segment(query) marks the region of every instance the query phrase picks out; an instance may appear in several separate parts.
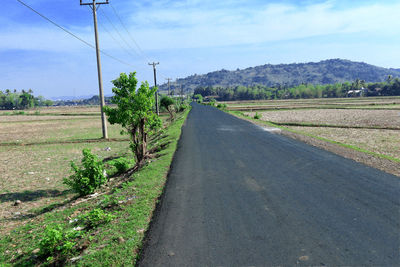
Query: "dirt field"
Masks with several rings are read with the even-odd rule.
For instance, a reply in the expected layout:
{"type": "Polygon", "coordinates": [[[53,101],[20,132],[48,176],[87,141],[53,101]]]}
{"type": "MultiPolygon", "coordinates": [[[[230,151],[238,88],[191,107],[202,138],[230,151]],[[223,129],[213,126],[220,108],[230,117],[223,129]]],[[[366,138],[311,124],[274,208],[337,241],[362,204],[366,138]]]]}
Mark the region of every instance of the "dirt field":
{"type": "MultiPolygon", "coordinates": [[[[310,110],[290,110],[261,112],[262,120],[280,123],[307,123],[324,125],[351,126],[367,127],[398,128],[400,131],[400,111],[394,110],[383,110],[341,109],[314,109],[310,110]]],[[[248,112],[248,116],[254,116],[256,112],[248,112]]]]}
{"type": "Polygon", "coordinates": [[[373,110],[380,109],[385,109],[400,110],[400,97],[373,97],[369,98],[339,98],[317,99],[293,99],[289,100],[247,101],[229,101],[224,103],[228,105],[228,110],[240,110],[244,111],[249,110],[265,110],[288,109],[338,109],[369,109],[373,110]]]}
{"type": "Polygon", "coordinates": [[[400,176],[400,112],[399,107],[400,97],[386,98],[360,98],[308,100],[285,100],[281,101],[242,103],[238,102],[228,103],[228,109],[240,108],[246,116],[253,117],[257,113],[261,116],[261,120],[278,124],[296,132],[287,134],[310,144],[324,148],[333,152],[400,176]],[[343,144],[349,148],[325,142],[309,136],[314,136],[343,144]],[[364,153],[356,150],[368,151],[373,153],[364,153]],[[307,105],[307,109],[298,107],[307,105]],[[281,107],[285,108],[281,110],[273,110],[281,107]],[[374,153],[381,155],[385,158],[374,155],[374,153]],[[267,106],[267,110],[261,110],[267,106]]]}
{"type": "Polygon", "coordinates": [[[51,108],[42,110],[40,115],[5,115],[3,111],[0,117],[0,234],[4,233],[34,217],[44,206],[62,202],[72,197],[62,182],[63,178],[71,175],[70,160],[80,161],[83,148],[89,148],[98,155],[104,158],[129,153],[127,137],[120,135],[120,126],[108,126],[109,137],[114,141],[104,141],[98,140],[102,137],[100,116],[93,116],[93,114],[74,116],[81,113],[98,112],[98,108],[51,108]],[[13,206],[16,200],[22,201],[21,205],[13,206]],[[41,115],[45,113],[59,115],[41,115]],[[112,151],[107,151],[108,146],[112,151]],[[59,114],[70,114],[65,116],[59,114]]]}

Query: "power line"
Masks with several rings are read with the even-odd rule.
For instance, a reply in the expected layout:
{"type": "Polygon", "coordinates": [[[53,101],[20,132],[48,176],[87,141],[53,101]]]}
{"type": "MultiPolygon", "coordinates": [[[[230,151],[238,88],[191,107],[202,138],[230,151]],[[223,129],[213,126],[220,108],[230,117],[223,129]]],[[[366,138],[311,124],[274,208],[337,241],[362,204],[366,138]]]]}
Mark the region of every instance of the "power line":
{"type": "MultiPolygon", "coordinates": [[[[132,35],[119,15],[117,11],[112,4],[113,3],[109,3],[115,15],[118,19],[120,23],[123,27],[124,29],[127,33],[130,38],[138,49],[138,50],[141,54],[141,55],[146,61],[150,61],[149,59],[143,51],[139,45],[133,37],[132,35]]],[[[159,74],[161,77],[166,79],[167,77],[162,74],[162,72],[160,73],[159,71],[159,74]]]]}
{"type": "MultiPolygon", "coordinates": [[[[44,19],[60,29],[72,36],[78,40],[82,42],[93,49],[97,49],[93,45],[79,37],[73,33],[63,27],[50,19],[44,15],[34,9],[33,8],[22,1],[20,0],[15,0],[17,1],[21,4],[29,9],[44,19]]],[[[117,58],[101,50],[100,51],[101,53],[123,64],[133,67],[134,66],[117,58]]]]}
{"type": "Polygon", "coordinates": [[[134,43],[137,48],[144,58],[148,61],[148,59],[141,48],[140,47],[126,27],[121,18],[118,14],[116,10],[110,2],[110,5],[114,13],[119,20],[121,24],[125,30],[128,34],[128,35],[134,43]]]}
{"type": "MultiPolygon", "coordinates": [[[[112,26],[116,32],[119,36],[121,40],[125,43],[127,47],[131,49],[139,56],[142,56],[133,48],[132,48],[122,35],[120,32],[112,22],[105,12],[101,9],[100,11],[112,26]]],[[[131,56],[135,56],[127,50],[126,50],[131,56]]]]}
{"type": "Polygon", "coordinates": [[[99,23],[99,24],[102,29],[116,42],[114,43],[117,43],[124,51],[132,56],[133,56],[132,53],[128,52],[130,51],[128,50],[122,45],[120,41],[115,38],[107,28],[100,20],[99,23]]]}

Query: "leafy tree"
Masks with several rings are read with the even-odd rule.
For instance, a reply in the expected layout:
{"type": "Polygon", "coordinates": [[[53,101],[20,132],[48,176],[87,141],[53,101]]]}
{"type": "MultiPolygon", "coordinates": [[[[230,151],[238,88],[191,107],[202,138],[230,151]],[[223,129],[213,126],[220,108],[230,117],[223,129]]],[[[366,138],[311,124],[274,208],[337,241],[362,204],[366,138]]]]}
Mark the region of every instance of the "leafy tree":
{"type": "Polygon", "coordinates": [[[195,93],[194,98],[198,103],[202,103],[203,101],[203,96],[200,94],[196,94],[195,93]]]}
{"type": "Polygon", "coordinates": [[[167,96],[163,96],[160,101],[160,106],[163,107],[169,112],[171,119],[173,119],[173,112],[175,103],[173,99],[167,96]]]}
{"type": "Polygon", "coordinates": [[[111,124],[121,124],[121,125],[131,137],[131,148],[135,156],[137,165],[142,164],[147,152],[147,138],[150,133],[160,128],[161,126],[161,119],[154,113],[153,109],[155,102],[154,95],[158,87],[149,88],[149,84],[147,82],[143,82],[140,87],[136,90],[137,85],[136,72],[128,74],[121,73],[119,78],[111,82],[116,86],[112,90],[114,94],[110,102],[117,105],[115,108],[108,106],[104,107],[104,110],[111,124]]]}

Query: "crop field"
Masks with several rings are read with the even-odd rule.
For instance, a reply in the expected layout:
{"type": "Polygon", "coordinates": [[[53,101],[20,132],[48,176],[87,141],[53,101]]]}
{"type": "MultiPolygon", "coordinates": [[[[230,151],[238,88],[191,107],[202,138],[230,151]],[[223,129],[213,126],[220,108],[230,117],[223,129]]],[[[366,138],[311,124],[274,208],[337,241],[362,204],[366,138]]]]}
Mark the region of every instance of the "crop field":
{"type": "MultiPolygon", "coordinates": [[[[262,121],[268,122],[296,133],[306,136],[329,141],[338,144],[379,157],[387,159],[398,165],[400,161],[400,97],[375,97],[373,98],[318,99],[302,100],[253,101],[247,102],[226,102],[228,110],[234,110],[242,112],[245,116],[253,118],[257,113],[262,121]]],[[[396,171],[391,173],[398,175],[396,171]]]]}
{"type": "Polygon", "coordinates": [[[120,126],[108,125],[109,141],[102,140],[101,123],[99,108],[86,107],[80,108],[70,107],[71,108],[47,108],[39,110],[26,112],[22,115],[17,115],[3,110],[0,114],[0,235],[5,233],[29,220],[38,214],[43,206],[49,206],[61,203],[73,196],[62,182],[64,177],[71,175],[70,161],[80,161],[83,148],[88,148],[103,158],[130,153],[128,146],[127,136],[120,136],[120,126]],[[17,205],[13,205],[18,199],[23,203],[17,205]]]}
{"type": "Polygon", "coordinates": [[[301,99],[279,100],[257,101],[237,101],[225,102],[228,106],[228,110],[239,110],[243,111],[254,110],[270,110],[293,109],[370,109],[374,110],[378,109],[400,110],[400,97],[370,97],[366,98],[334,98],[312,99],[301,99]]]}

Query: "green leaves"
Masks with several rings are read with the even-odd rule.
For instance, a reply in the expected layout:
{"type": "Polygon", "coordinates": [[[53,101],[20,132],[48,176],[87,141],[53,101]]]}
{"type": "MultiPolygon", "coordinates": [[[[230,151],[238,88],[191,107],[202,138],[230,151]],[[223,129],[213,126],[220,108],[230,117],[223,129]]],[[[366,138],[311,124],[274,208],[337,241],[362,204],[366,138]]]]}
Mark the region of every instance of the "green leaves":
{"type": "Polygon", "coordinates": [[[79,221],[82,221],[86,228],[90,229],[109,222],[113,219],[115,218],[115,216],[111,214],[106,212],[99,208],[97,208],[85,214],[80,216],[79,221]]]}
{"type": "Polygon", "coordinates": [[[93,193],[95,189],[106,183],[107,179],[105,175],[104,166],[102,161],[88,149],[83,149],[82,167],[78,167],[74,162],[71,162],[71,167],[75,173],[68,178],[64,178],[64,183],[77,193],[81,195],[87,195],[93,193]]]}
{"type": "MultiPolygon", "coordinates": [[[[74,251],[76,244],[76,239],[81,236],[81,232],[74,230],[65,230],[59,223],[54,225],[50,225],[45,228],[42,238],[39,242],[40,252],[41,256],[47,256],[51,255],[55,256],[59,255],[63,255],[65,256],[70,254],[74,251]]],[[[50,257],[49,260],[53,260],[53,257],[50,257]]]]}
{"type": "Polygon", "coordinates": [[[142,161],[146,152],[147,135],[161,127],[161,119],[152,111],[155,103],[154,95],[157,89],[157,88],[150,89],[148,82],[143,82],[140,87],[136,90],[137,84],[136,73],[133,72],[128,75],[124,73],[121,73],[119,78],[113,81],[114,86],[113,91],[114,95],[111,101],[117,107],[112,107],[108,106],[104,107],[104,111],[108,117],[109,122],[112,124],[121,124],[131,136],[131,147],[139,164],[142,161]]]}

